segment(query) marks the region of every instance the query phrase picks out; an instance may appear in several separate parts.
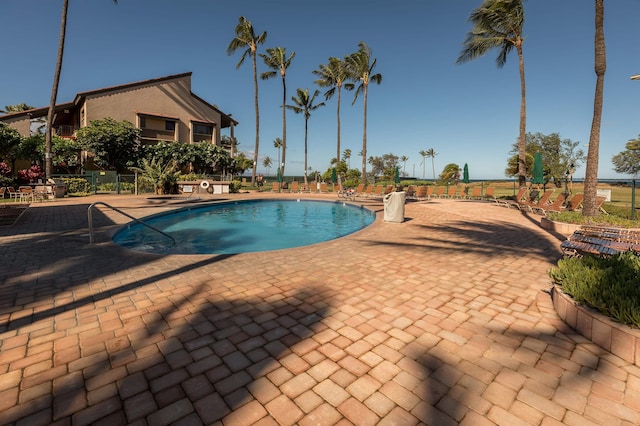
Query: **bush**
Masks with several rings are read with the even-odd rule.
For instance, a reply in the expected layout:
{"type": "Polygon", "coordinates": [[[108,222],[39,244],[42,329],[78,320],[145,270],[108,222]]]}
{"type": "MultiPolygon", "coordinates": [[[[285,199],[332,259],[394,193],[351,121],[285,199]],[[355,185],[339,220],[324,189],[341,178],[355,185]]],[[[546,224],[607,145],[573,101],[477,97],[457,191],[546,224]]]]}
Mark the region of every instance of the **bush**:
{"type": "Polygon", "coordinates": [[[563,291],[580,304],[585,304],[596,309],[614,320],[631,326],[640,327],[640,255],[632,250],[609,257],[599,257],[587,255],[583,257],[576,257],[561,259],[556,266],[549,271],[549,275],[555,284],[561,286],[563,291]]]}
{"type": "Polygon", "coordinates": [[[82,178],[63,178],[63,182],[64,181],[67,187],[67,193],[75,195],[87,195],[93,192],[92,191],[91,184],[86,180],[82,178]]]}
{"type": "Polygon", "coordinates": [[[602,214],[596,217],[589,217],[583,216],[581,212],[572,211],[554,212],[549,214],[548,219],[557,222],[584,225],[582,224],[601,225],[611,225],[628,228],[639,227],[640,224],[637,220],[633,221],[628,218],[615,214],[614,209],[610,209],[608,206],[604,208],[611,214],[602,214]]]}
{"type": "Polygon", "coordinates": [[[241,181],[235,180],[234,180],[230,183],[229,188],[229,192],[232,193],[239,193],[242,187],[242,185],[241,181]]]}

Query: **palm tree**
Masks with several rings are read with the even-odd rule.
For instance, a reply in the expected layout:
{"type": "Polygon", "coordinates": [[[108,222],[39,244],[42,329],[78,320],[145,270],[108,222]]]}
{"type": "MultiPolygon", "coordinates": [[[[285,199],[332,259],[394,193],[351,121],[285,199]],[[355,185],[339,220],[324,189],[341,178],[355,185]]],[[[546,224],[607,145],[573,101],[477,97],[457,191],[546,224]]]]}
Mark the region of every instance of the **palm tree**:
{"type": "Polygon", "coordinates": [[[435,152],[434,148],[430,148],[426,151],[426,155],[429,159],[429,156],[432,160],[432,168],[434,183],[435,185],[436,179],[435,168],[435,164],[434,160],[436,155],[439,155],[435,152]]]}
{"type": "Polygon", "coordinates": [[[406,175],[406,163],[408,160],[410,158],[405,155],[404,155],[400,157],[400,161],[403,162],[403,174],[406,175]]]}
{"type": "Polygon", "coordinates": [[[367,119],[367,111],[368,89],[370,81],[380,85],[382,78],[382,74],[372,74],[378,59],[371,59],[372,50],[363,42],[359,42],[359,51],[345,58],[349,72],[350,77],[355,81],[356,79],[360,81],[360,85],[357,87],[352,105],[356,103],[359,93],[363,93],[363,106],[364,114],[363,137],[362,160],[362,183],[366,184],[367,180],[366,173],[367,119]]]}
{"type": "Polygon", "coordinates": [[[238,69],[243,63],[247,56],[251,56],[253,65],[254,95],[254,101],[256,117],[255,123],[256,127],[255,146],[253,160],[252,177],[251,184],[254,185],[255,181],[258,157],[259,145],[259,117],[258,94],[257,65],[257,48],[259,44],[263,44],[266,40],[267,35],[266,31],[256,37],[252,23],[243,16],[241,16],[235,30],[236,36],[230,43],[227,48],[227,54],[231,55],[240,49],[247,48],[243,52],[241,58],[236,66],[238,69]]]}
{"type": "MultiPolygon", "coordinates": [[[[45,177],[50,177],[52,170],[52,129],[55,105],[56,103],[62,65],[66,33],[66,29],[67,15],[69,0],[63,0],[60,31],[59,38],[57,58],[53,81],[51,97],[46,121],[45,142],[45,177]]],[[[117,4],[117,0],[112,1],[117,4]]]]}
{"type": "Polygon", "coordinates": [[[419,153],[422,157],[423,159],[421,163],[419,164],[423,165],[423,179],[426,179],[426,175],[425,171],[426,165],[426,159],[428,156],[427,151],[423,150],[420,150],[419,153]]]}
{"type": "Polygon", "coordinates": [[[468,33],[463,45],[464,47],[456,63],[464,63],[482,56],[493,48],[500,49],[496,61],[498,68],[505,66],[507,56],[514,47],[518,55],[521,91],[520,119],[518,144],[519,158],[518,168],[519,186],[526,186],[526,97],[524,63],[522,46],[524,42],[523,31],[525,18],[522,0],[484,0],[483,4],[472,12],[468,20],[473,24],[473,29],[468,33]]]}
{"type": "Polygon", "coordinates": [[[282,148],[283,142],[281,138],[275,138],[273,142],[274,147],[277,148],[278,152],[278,168],[280,168],[281,161],[280,150],[282,148]]]}
{"type": "Polygon", "coordinates": [[[270,169],[272,165],[272,159],[268,156],[266,156],[263,160],[263,165],[267,170],[268,175],[270,173],[270,169]]]}
{"type": "Polygon", "coordinates": [[[355,87],[353,83],[348,82],[349,76],[349,71],[347,67],[346,62],[334,57],[330,57],[328,65],[320,65],[318,69],[311,72],[319,77],[314,83],[322,88],[330,88],[324,94],[325,100],[329,100],[337,92],[337,153],[336,158],[340,158],[341,142],[341,122],[340,117],[341,95],[341,91],[343,87],[347,90],[351,90],[355,87]]]}
{"type": "Polygon", "coordinates": [[[283,127],[282,132],[282,161],[279,167],[281,167],[281,176],[284,176],[284,167],[286,160],[286,75],[286,71],[290,65],[292,60],[295,55],[295,52],[291,53],[287,59],[286,48],[276,47],[277,48],[266,48],[267,54],[259,54],[263,59],[266,66],[272,70],[261,73],[260,78],[266,80],[276,76],[279,73],[282,79],[283,90],[282,111],[282,123],[283,127]]]}
{"type": "Polygon", "coordinates": [[[308,121],[312,112],[320,107],[325,106],[324,102],[314,104],[315,99],[321,93],[316,89],[313,94],[310,98],[309,96],[309,89],[304,89],[297,88],[297,97],[292,97],[292,100],[296,105],[287,105],[286,108],[290,109],[297,114],[304,113],[305,123],[304,150],[304,183],[306,188],[308,183],[306,169],[307,171],[307,160],[308,146],[307,142],[308,134],[308,121]]]}
{"type": "Polygon", "coordinates": [[[343,161],[347,162],[349,170],[350,168],[350,160],[352,153],[351,149],[345,149],[342,156],[343,160],[343,161]]]}
{"type": "Polygon", "coordinates": [[[599,149],[600,132],[603,104],[604,77],[606,69],[606,55],[604,29],[604,0],[595,0],[595,63],[596,83],[594,99],[594,110],[590,135],[585,174],[584,189],[583,216],[597,216],[599,212],[597,197],[599,149]]]}

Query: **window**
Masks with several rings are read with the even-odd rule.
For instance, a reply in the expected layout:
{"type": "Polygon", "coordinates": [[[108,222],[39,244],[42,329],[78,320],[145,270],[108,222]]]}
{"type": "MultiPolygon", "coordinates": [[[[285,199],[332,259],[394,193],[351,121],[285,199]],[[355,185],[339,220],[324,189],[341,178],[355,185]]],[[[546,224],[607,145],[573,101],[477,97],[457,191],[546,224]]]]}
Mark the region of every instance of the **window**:
{"type": "Polygon", "coordinates": [[[211,125],[207,125],[194,123],[193,126],[193,133],[195,134],[199,134],[212,135],[213,133],[213,126],[211,125]]]}
{"type": "Polygon", "coordinates": [[[140,128],[146,128],[146,117],[142,116],[140,118],[140,128]]]}
{"type": "Polygon", "coordinates": [[[165,120],[165,130],[168,131],[175,131],[175,121],[171,121],[167,120],[166,122],[165,120]]]}

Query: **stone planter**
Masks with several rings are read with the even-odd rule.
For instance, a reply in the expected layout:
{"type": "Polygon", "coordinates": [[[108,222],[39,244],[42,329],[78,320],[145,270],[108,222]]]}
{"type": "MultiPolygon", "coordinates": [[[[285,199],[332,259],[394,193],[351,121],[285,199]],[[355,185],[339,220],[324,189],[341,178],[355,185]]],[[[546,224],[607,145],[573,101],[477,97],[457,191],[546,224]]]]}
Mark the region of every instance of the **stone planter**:
{"type": "Polygon", "coordinates": [[[562,235],[569,236],[576,230],[580,228],[581,225],[577,224],[572,224],[561,222],[556,222],[552,221],[545,217],[542,217],[540,223],[542,228],[550,232],[554,232],[562,235]]]}
{"type": "Polygon", "coordinates": [[[580,334],[594,343],[606,350],[630,363],[640,366],[640,330],[615,322],[606,316],[588,307],[579,305],[569,296],[556,286],[553,286],[551,290],[552,303],[556,312],[561,319],[580,334]]]}

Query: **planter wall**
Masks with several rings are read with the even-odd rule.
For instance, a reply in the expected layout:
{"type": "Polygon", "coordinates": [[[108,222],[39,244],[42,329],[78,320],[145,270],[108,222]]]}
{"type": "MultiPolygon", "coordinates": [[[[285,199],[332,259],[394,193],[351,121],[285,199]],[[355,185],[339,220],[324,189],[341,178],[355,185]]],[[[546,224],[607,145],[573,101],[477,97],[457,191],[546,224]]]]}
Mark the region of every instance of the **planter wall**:
{"type": "Polygon", "coordinates": [[[550,232],[560,233],[561,235],[570,236],[573,232],[582,226],[578,224],[572,224],[561,222],[555,222],[550,220],[545,217],[542,217],[540,223],[542,228],[550,232]]]}
{"type": "Polygon", "coordinates": [[[555,310],[561,319],[583,336],[599,346],[630,363],[640,366],[640,330],[615,322],[591,308],[579,305],[555,285],[551,290],[552,302],[555,310]]]}

